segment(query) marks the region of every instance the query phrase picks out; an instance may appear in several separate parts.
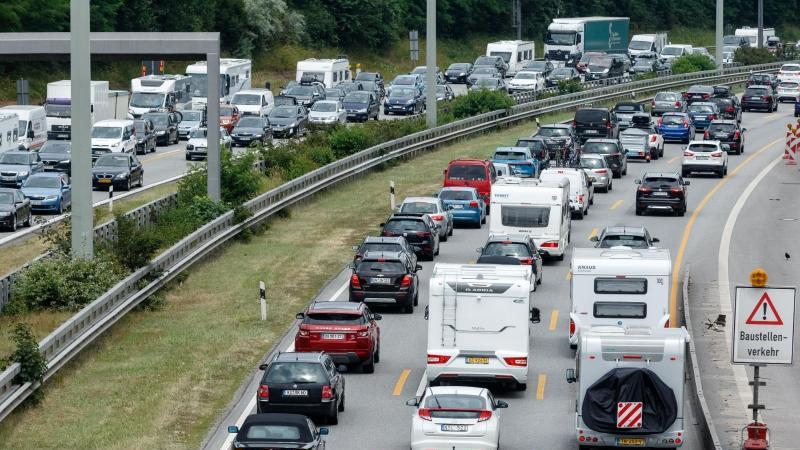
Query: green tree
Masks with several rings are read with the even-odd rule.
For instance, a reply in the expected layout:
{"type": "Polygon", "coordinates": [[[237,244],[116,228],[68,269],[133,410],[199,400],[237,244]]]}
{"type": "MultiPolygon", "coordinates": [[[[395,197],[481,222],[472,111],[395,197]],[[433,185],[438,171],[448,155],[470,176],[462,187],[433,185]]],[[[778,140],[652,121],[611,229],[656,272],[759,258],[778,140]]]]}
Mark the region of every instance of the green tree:
{"type": "Polygon", "coordinates": [[[734,61],[746,65],[764,64],[776,61],[776,57],[765,48],[739,47],[734,53],[734,61]]]}
{"type": "Polygon", "coordinates": [[[708,56],[701,54],[688,54],[677,58],[672,62],[671,69],[673,74],[678,74],[689,73],[708,70],[712,70],[716,68],[715,64],[708,56]]]}

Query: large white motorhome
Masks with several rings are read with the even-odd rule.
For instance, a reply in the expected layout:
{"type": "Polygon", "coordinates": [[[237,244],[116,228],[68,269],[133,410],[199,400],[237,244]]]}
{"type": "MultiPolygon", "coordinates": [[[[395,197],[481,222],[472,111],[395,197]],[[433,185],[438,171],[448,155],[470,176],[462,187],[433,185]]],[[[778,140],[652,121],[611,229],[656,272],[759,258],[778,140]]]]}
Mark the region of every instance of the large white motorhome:
{"type": "Polygon", "coordinates": [[[645,34],[637,34],[632,37],[628,47],[628,54],[630,57],[635,59],[638,55],[645,54],[653,54],[658,55],[667,43],[667,32],[659,32],[661,33],[645,34]]]}
{"type": "Polygon", "coordinates": [[[335,59],[320,59],[312,58],[298,61],[296,67],[296,81],[300,83],[304,75],[307,78],[312,78],[324,84],[326,88],[332,88],[340,82],[352,80],[349,59],[339,57],[335,59]]]}
{"type": "MultiPolygon", "coordinates": [[[[748,42],[749,46],[754,48],[758,47],[758,27],[743,27],[742,28],[736,29],[734,35],[746,38],[748,42]]],[[[776,36],[774,28],[763,28],[763,33],[762,37],[763,39],[762,46],[766,47],[768,38],[776,36]]]]}
{"type": "MultiPolygon", "coordinates": [[[[232,95],[242,90],[251,88],[251,76],[252,64],[251,60],[245,59],[220,58],[220,73],[219,77],[220,89],[220,103],[225,103],[230,100],[232,95]]],[[[190,93],[192,109],[202,109],[207,103],[208,86],[207,61],[199,61],[186,67],[185,75],[191,76],[191,91],[190,93]]]]}
{"type": "Polygon", "coordinates": [[[613,328],[586,332],[582,335],[580,349],[576,354],[576,369],[567,369],[566,378],[569,383],[577,382],[576,421],[576,442],[581,448],[595,446],[665,448],[677,448],[682,446],[685,439],[684,416],[684,384],[686,353],[686,343],[690,338],[685,328],[655,329],[646,328],[624,330],[613,328]]]}
{"type": "Polygon", "coordinates": [[[514,76],[517,72],[521,71],[524,65],[535,58],[535,48],[534,43],[530,41],[512,40],[508,40],[488,43],[486,50],[486,56],[501,56],[508,65],[506,76],[514,76]]]}
{"type": "MultiPolygon", "coordinates": [[[[70,139],[71,135],[71,85],[70,80],[62,80],[48,83],[46,101],[44,105],[46,114],[47,133],[48,139],[70,139]]],[[[109,81],[90,81],[90,125],[102,120],[110,119],[114,113],[109,100],[109,81]]]]}
{"type": "Polygon", "coordinates": [[[131,79],[131,94],[127,118],[139,118],[142,114],[155,110],[173,110],[191,101],[190,97],[192,77],[185,75],[163,75],[148,75],[131,79]]]}
{"type": "MultiPolygon", "coordinates": [[[[39,150],[46,140],[47,136],[46,115],[44,107],[32,105],[11,105],[0,108],[0,114],[6,115],[11,114],[16,114],[19,120],[17,146],[22,150],[39,150]]],[[[7,148],[7,143],[4,142],[3,149],[7,148]]]]}
{"type": "Polygon", "coordinates": [[[571,267],[572,274],[570,294],[571,300],[568,342],[575,349],[583,331],[598,326],[614,326],[623,329],[630,327],[645,327],[662,328],[670,326],[669,294],[671,275],[671,262],[669,250],[660,248],[634,249],[627,247],[606,248],[573,248],[571,267]]]}
{"type": "Polygon", "coordinates": [[[427,356],[427,378],[432,385],[444,381],[464,381],[512,384],[519,390],[527,389],[529,345],[531,337],[529,324],[539,322],[539,310],[530,306],[530,266],[446,264],[439,263],[434,266],[429,285],[427,356]]]}
{"type": "Polygon", "coordinates": [[[543,250],[551,257],[562,260],[570,240],[571,220],[569,197],[570,182],[566,177],[558,182],[541,182],[535,179],[512,177],[498,177],[492,188],[491,196],[492,212],[490,219],[490,234],[522,234],[531,236],[539,249],[543,250]]]}
{"type": "Polygon", "coordinates": [[[19,145],[18,143],[19,131],[19,119],[17,115],[12,113],[6,113],[0,112],[0,153],[10,151],[17,150],[19,145]]]}

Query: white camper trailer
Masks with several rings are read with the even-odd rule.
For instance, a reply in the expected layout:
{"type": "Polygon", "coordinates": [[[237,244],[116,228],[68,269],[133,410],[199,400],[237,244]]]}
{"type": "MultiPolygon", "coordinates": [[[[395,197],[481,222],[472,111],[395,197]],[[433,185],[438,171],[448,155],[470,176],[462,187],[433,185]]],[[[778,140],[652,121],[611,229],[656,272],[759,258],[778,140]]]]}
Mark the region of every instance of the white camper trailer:
{"type": "Polygon", "coordinates": [[[44,107],[32,105],[11,105],[0,108],[0,114],[6,115],[11,114],[17,114],[19,122],[17,143],[20,150],[37,150],[42,147],[47,138],[46,115],[44,107]]]}
{"type": "Polygon", "coordinates": [[[19,117],[15,114],[4,113],[0,112],[0,153],[10,151],[17,150],[19,145],[18,143],[19,133],[19,117]]]}
{"type": "Polygon", "coordinates": [[[510,40],[487,43],[486,56],[501,56],[508,65],[508,69],[506,72],[506,76],[510,77],[521,71],[526,63],[533,60],[535,56],[534,53],[535,50],[534,43],[530,41],[510,40]]]}
{"type": "Polygon", "coordinates": [[[623,329],[629,327],[643,327],[664,328],[670,326],[669,293],[671,277],[671,262],[669,250],[660,248],[634,249],[627,247],[606,248],[575,248],[572,255],[571,270],[571,302],[568,341],[573,348],[578,345],[581,332],[597,326],[613,326],[623,329]]]}
{"type": "Polygon", "coordinates": [[[430,383],[435,384],[444,381],[465,381],[513,384],[519,391],[527,387],[529,344],[531,337],[529,324],[539,322],[539,310],[530,306],[530,266],[440,264],[434,266],[429,285],[429,306],[427,352],[427,376],[430,383]]]}
{"type": "Polygon", "coordinates": [[[307,78],[312,78],[324,84],[325,88],[332,88],[340,82],[351,80],[350,64],[348,59],[344,58],[328,59],[321,59],[312,58],[303,60],[297,62],[296,69],[296,80],[299,84],[304,76],[307,78]]]}
{"type": "Polygon", "coordinates": [[[567,383],[578,383],[576,409],[576,443],[582,448],[595,446],[665,448],[680,448],[685,440],[684,415],[684,387],[686,343],[690,339],[686,329],[614,329],[594,330],[582,334],[580,349],[576,357],[576,369],[567,369],[567,383]]]}

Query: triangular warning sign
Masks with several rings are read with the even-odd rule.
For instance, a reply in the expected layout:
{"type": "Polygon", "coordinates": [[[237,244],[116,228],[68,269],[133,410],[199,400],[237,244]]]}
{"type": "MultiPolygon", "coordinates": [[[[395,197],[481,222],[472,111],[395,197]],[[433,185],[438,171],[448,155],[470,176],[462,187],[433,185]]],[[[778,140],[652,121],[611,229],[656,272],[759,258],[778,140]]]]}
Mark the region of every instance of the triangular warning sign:
{"type": "Polygon", "coordinates": [[[749,316],[745,323],[752,325],[783,325],[784,323],[778,313],[768,294],[765,291],[749,316]]]}

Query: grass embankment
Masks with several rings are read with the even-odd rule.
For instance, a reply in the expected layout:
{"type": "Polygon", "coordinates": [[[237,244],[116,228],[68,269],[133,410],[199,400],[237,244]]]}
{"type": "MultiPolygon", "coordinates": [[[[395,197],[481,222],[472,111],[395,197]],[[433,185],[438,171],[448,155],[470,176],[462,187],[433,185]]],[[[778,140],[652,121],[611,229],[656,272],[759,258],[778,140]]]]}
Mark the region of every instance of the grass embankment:
{"type": "Polygon", "coordinates": [[[196,449],[212,423],[249,372],[321,286],[339,271],[351,257],[350,246],[360,241],[364,235],[378,232],[377,225],[389,213],[386,184],[394,179],[399,197],[433,193],[440,185],[441,171],[449,160],[459,157],[487,157],[496,146],[512,144],[518,136],[529,135],[534,125],[527,123],[458,143],[344,185],[292,209],[290,218],[277,218],[247,242],[236,242],[219,251],[215,257],[196,266],[182,283],[166,292],[167,304],[158,311],[134,311],[48,382],[41,405],[20,410],[0,424],[0,440],[10,448],[43,448],[50,444],[49,436],[58,435],[60,449],[85,449],[88,442],[95,448],[136,449],[155,447],[166,449],[196,449]],[[270,303],[269,321],[260,322],[256,299],[259,280],[265,280],[270,303]]]}

